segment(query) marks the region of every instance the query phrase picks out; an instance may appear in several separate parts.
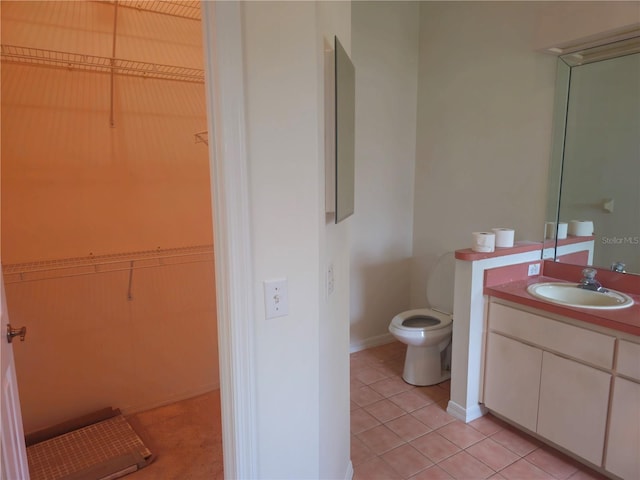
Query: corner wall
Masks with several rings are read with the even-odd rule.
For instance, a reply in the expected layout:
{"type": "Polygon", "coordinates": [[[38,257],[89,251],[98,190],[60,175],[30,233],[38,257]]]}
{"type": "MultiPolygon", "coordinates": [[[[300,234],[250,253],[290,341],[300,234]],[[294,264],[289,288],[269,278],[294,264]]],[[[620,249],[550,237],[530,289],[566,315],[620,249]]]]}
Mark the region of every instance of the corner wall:
{"type": "Polygon", "coordinates": [[[349,219],[336,226],[324,213],[324,129],[323,38],[338,34],[348,51],[350,44],[350,2],[247,2],[242,4],[248,156],[254,289],[251,293],[254,297],[257,463],[258,477],[286,479],[350,478],[348,311],[349,219]],[[265,319],[263,281],[283,277],[288,279],[289,314],[273,319],[265,319]],[[326,268],[331,263],[334,267],[336,291],[329,297],[326,292],[326,268]]]}
{"type": "Polygon", "coordinates": [[[387,328],[394,315],[407,309],[409,302],[414,200],[413,183],[415,156],[418,85],[418,23],[420,6],[419,2],[381,2],[360,1],[352,3],[352,32],[353,42],[352,57],[356,70],[356,173],[355,214],[352,219],[351,256],[351,351],[391,340],[387,328]]]}
{"type": "Polygon", "coordinates": [[[425,306],[424,293],[429,272],[436,258],[442,253],[471,246],[471,232],[498,227],[514,227],[517,240],[542,240],[546,198],[556,57],[533,52],[536,15],[541,7],[534,2],[423,2],[420,14],[420,61],[414,209],[413,260],[411,292],[411,307],[425,306]]]}

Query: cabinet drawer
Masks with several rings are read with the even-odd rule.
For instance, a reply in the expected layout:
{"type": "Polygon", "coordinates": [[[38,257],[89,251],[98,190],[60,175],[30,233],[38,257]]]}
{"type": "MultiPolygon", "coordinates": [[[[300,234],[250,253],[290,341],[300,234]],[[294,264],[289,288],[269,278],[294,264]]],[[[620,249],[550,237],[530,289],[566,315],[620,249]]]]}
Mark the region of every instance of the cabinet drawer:
{"type": "Polygon", "coordinates": [[[618,353],[617,368],[618,373],[628,376],[640,382],[640,344],[637,344],[623,340],[620,340],[618,353]]]}
{"type": "Polygon", "coordinates": [[[554,320],[496,303],[491,303],[489,309],[489,329],[517,338],[549,350],[555,351],[594,365],[609,369],[613,368],[613,358],[615,337],[610,336],[554,320]]]}

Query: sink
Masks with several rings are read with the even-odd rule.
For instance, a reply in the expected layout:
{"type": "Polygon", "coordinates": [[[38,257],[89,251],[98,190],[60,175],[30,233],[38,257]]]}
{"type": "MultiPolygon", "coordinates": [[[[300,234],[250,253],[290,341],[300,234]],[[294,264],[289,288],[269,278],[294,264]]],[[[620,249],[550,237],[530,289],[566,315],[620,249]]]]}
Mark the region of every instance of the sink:
{"type": "Polygon", "coordinates": [[[612,290],[608,290],[605,292],[598,292],[579,288],[574,283],[547,282],[530,285],[527,289],[528,293],[539,299],[564,306],[594,309],[620,309],[632,306],[634,303],[633,299],[626,294],[612,290]]]}

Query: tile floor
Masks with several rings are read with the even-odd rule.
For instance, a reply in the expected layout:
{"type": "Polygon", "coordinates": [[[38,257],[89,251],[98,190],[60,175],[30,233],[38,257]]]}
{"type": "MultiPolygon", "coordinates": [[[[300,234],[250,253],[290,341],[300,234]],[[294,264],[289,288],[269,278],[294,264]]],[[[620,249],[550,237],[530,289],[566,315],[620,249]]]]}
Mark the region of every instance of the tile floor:
{"type": "Polygon", "coordinates": [[[196,397],[126,417],[155,456],[155,460],[145,468],[126,476],[126,480],[223,480],[222,438],[221,429],[220,399],[219,391],[214,391],[196,397]]]}
{"type": "MultiPolygon", "coordinates": [[[[406,345],[396,342],[351,354],[351,457],[354,468],[354,480],[388,480],[475,479],[548,480],[567,479],[576,480],[603,479],[606,478],[489,415],[465,425],[445,412],[449,396],[449,382],[429,387],[415,387],[405,383],[401,378],[406,345]]],[[[130,416],[129,420],[141,433],[156,457],[155,461],[145,468],[126,477],[130,480],[223,480],[222,444],[219,391],[214,392],[130,416]]]]}
{"type": "Polygon", "coordinates": [[[519,480],[548,479],[569,479],[573,480],[602,479],[606,478],[529,436],[514,429],[495,417],[488,415],[466,424],[445,413],[449,395],[449,382],[429,387],[413,387],[401,379],[406,345],[396,342],[351,354],[351,456],[355,471],[354,480],[437,479],[515,479],[519,480]]]}

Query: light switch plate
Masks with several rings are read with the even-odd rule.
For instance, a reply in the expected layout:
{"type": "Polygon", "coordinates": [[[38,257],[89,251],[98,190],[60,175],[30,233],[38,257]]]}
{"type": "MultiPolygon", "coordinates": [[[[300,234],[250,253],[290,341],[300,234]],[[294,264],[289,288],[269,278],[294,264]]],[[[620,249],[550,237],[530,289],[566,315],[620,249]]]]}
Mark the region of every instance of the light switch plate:
{"type": "Polygon", "coordinates": [[[264,284],[265,304],[266,318],[270,319],[288,315],[288,296],[287,279],[284,278],[265,281],[264,284]]]}

